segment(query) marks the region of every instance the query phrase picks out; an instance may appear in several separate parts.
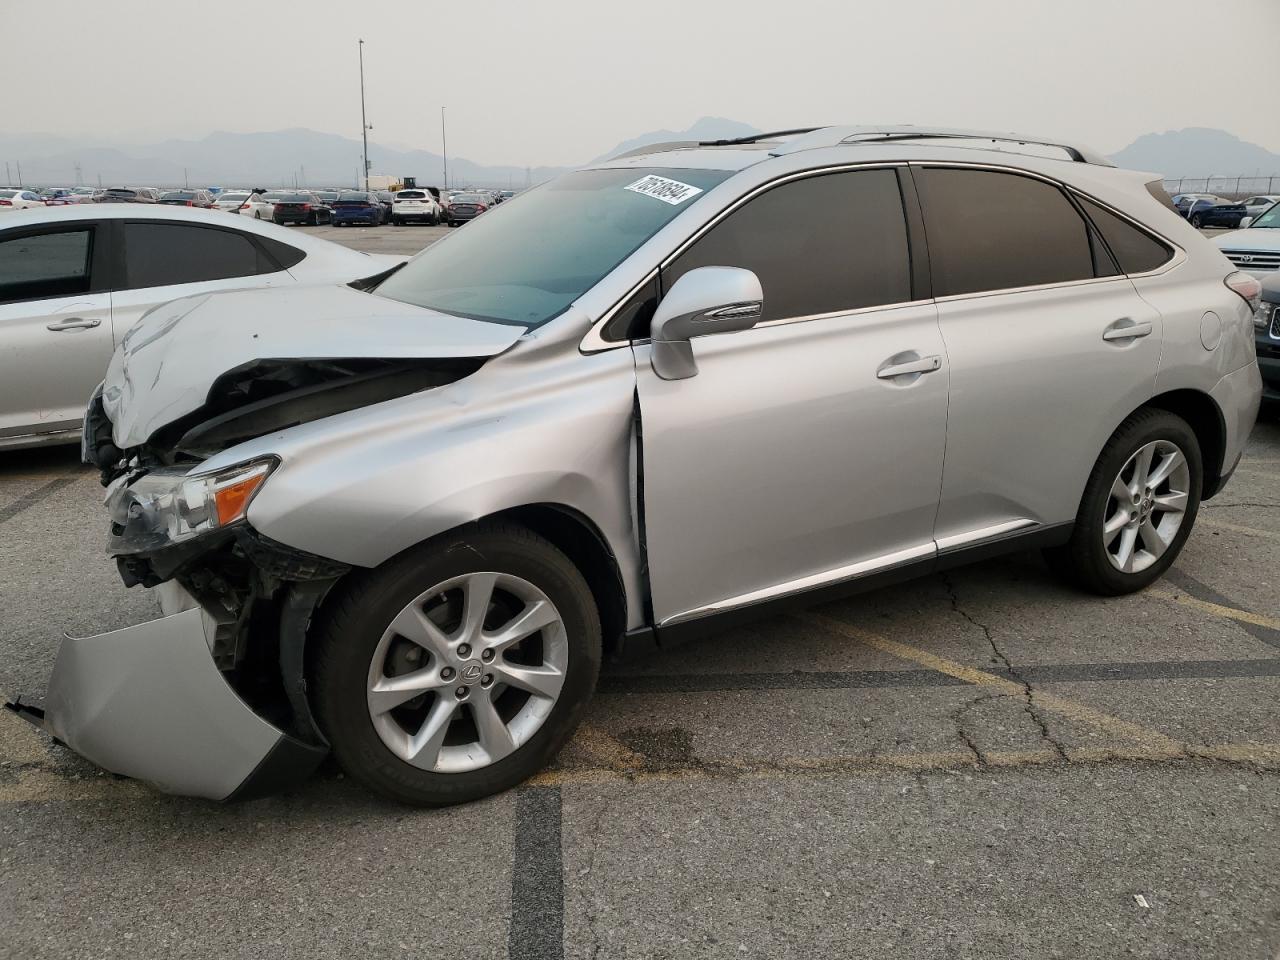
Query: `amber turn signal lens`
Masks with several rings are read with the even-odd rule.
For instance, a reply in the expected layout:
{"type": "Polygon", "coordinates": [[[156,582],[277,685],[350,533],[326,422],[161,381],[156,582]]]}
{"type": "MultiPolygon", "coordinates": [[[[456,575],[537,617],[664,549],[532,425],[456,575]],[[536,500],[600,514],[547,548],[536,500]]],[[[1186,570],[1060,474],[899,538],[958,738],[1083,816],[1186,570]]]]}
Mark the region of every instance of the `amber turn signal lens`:
{"type": "Polygon", "coordinates": [[[263,470],[243,477],[215,490],[214,495],[219,526],[224,526],[242,518],[253,495],[266,479],[267,471],[263,470]]]}

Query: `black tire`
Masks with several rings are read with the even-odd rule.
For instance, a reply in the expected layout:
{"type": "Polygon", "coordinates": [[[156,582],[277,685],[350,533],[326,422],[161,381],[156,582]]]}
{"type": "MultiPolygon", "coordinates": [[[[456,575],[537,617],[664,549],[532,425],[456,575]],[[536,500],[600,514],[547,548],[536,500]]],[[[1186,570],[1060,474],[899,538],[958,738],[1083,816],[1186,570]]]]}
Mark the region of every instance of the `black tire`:
{"type": "Polygon", "coordinates": [[[391,225],[395,227],[399,227],[404,225],[403,220],[394,217],[391,221],[391,225]]]}
{"type": "Polygon", "coordinates": [[[1131,415],[1113,434],[1105,446],[1091,474],[1079,507],[1071,539],[1066,545],[1044,550],[1045,559],[1056,573],[1083,589],[1104,596],[1122,595],[1143,589],[1160,577],[1175,561],[1192,529],[1197,515],[1203,484],[1202,454],[1196,435],[1183,419],[1162,409],[1144,408],[1131,415]],[[1150,567],[1134,573],[1121,572],[1109,559],[1103,540],[1103,526],[1110,501],[1113,482],[1139,447],[1156,440],[1167,440],[1177,445],[1187,460],[1190,477],[1187,505],[1181,526],[1165,551],[1150,567]]]}
{"type": "Polygon", "coordinates": [[[313,629],[313,650],[309,653],[312,699],[318,720],[345,772],[375,792],[409,805],[440,806],[471,801],[511,788],[538,772],[556,755],[578,725],[598,678],[602,647],[599,617],[591,592],[578,569],[552,544],[525,528],[510,524],[484,523],[438,537],[371,571],[352,576],[326,604],[313,629]],[[419,594],[453,577],[480,571],[511,573],[537,586],[557,606],[570,646],[565,681],[551,713],[527,741],[502,760],[477,770],[444,774],[418,769],[391,753],[376,732],[367,706],[367,681],[372,657],[388,623],[419,594]]]}
{"type": "Polygon", "coordinates": [[[1203,223],[1203,217],[1199,214],[1193,214],[1190,219],[1190,225],[1196,228],[1200,228],[1203,223]]]}

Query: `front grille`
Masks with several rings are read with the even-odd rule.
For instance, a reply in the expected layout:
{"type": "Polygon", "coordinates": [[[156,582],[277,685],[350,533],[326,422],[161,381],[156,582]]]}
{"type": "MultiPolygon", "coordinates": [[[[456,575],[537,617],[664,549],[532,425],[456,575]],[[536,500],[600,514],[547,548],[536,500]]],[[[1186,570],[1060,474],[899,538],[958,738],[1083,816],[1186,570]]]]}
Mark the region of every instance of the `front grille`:
{"type": "Polygon", "coordinates": [[[1223,250],[1226,257],[1235,265],[1247,270],[1264,271],[1272,271],[1280,269],[1280,250],[1223,250]]]}

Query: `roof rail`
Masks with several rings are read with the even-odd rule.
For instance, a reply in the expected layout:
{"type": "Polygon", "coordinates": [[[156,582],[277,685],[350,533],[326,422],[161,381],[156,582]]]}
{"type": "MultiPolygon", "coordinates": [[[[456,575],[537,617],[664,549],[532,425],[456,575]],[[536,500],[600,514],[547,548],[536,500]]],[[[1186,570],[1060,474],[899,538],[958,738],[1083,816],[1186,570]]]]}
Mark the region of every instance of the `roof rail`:
{"type": "Polygon", "coordinates": [[[614,156],[608,157],[609,161],[628,157],[697,147],[745,145],[782,137],[809,134],[822,129],[811,127],[779,131],[767,132],[735,138],[704,141],[677,141],[661,142],[643,145],[614,156]]]}
{"type": "Polygon", "coordinates": [[[643,145],[613,156],[608,156],[606,159],[611,161],[633,156],[664,152],[680,149],[692,148],[700,145],[697,141],[668,141],[643,145]]]}
{"type": "Polygon", "coordinates": [[[765,132],[734,138],[705,141],[699,142],[698,146],[729,146],[755,143],[776,138],[810,134],[825,128],[811,127],[809,128],[798,128],[779,131],[765,132]]]}
{"type": "Polygon", "coordinates": [[[938,127],[924,127],[909,125],[874,125],[870,126],[835,126],[820,128],[809,134],[783,144],[771,151],[771,155],[778,156],[816,148],[862,142],[881,142],[936,139],[972,140],[1046,147],[1062,150],[1071,161],[1111,167],[1115,165],[1104,156],[1086,147],[1068,144],[1053,138],[1044,138],[1012,133],[938,127]]]}

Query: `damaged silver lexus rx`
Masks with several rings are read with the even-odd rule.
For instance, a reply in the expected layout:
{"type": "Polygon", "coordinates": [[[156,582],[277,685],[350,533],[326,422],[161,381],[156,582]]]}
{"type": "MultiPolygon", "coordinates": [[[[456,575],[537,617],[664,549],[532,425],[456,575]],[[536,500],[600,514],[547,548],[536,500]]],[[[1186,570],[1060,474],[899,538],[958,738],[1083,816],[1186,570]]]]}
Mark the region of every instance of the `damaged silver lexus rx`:
{"type": "Polygon", "coordinates": [[[1236,467],[1261,395],[1251,319],[1259,288],[1169,209],[1144,175],[1122,172],[1079,147],[960,131],[845,127],[650,148],[569,174],[503,204],[388,275],[358,286],[234,292],[178,300],[152,311],[121,343],[85,420],[83,456],[101,469],[110,521],[108,547],[126,584],[155,590],[165,616],[147,624],[63,644],[44,700],[10,704],[94,763],[172,792],[225,800],[257,795],[304,779],[331,750],[349,775],[385,795],[419,805],[463,802],[513,786],[548,764],[579,723],[604,659],[639,641],[665,643],[746,616],[914,576],[996,552],[1041,548],[1053,568],[1100,595],[1138,591],[1163,574],[1183,547],[1202,500],[1216,495],[1236,467]]]}

